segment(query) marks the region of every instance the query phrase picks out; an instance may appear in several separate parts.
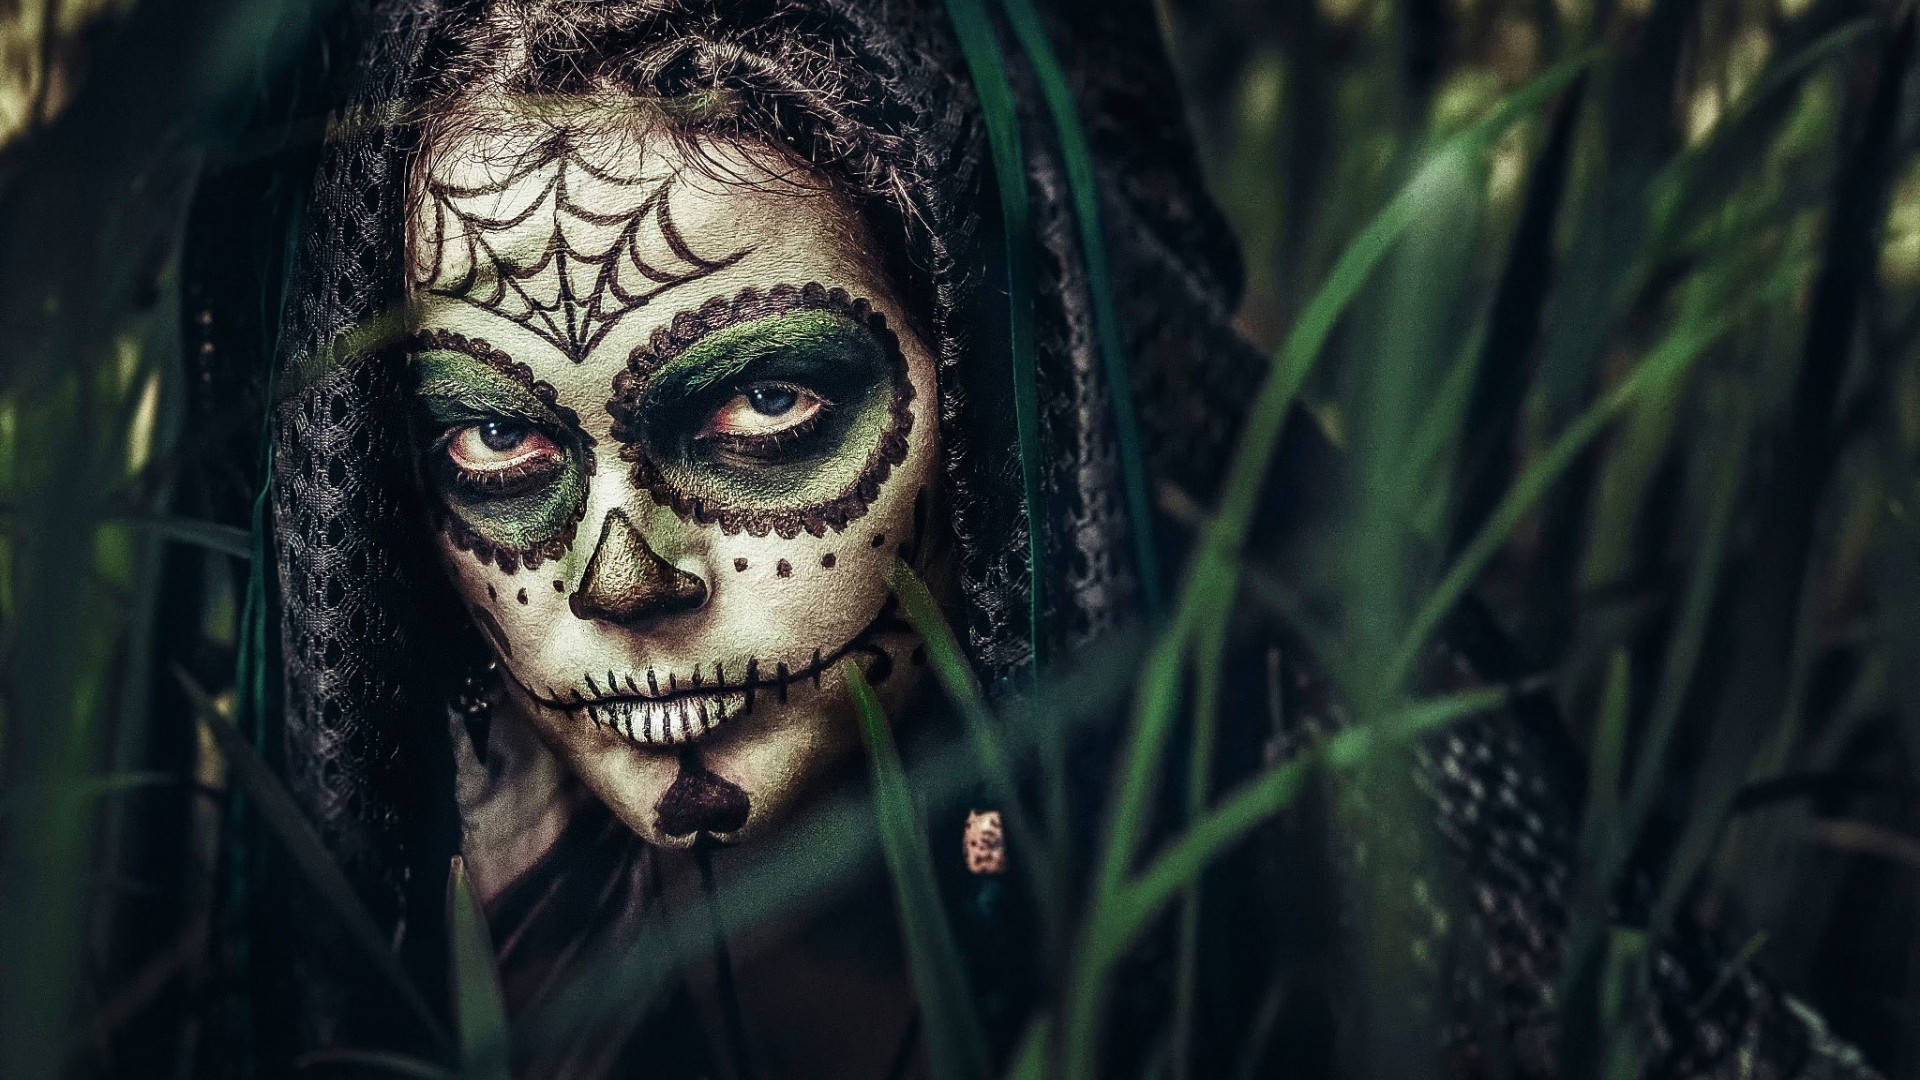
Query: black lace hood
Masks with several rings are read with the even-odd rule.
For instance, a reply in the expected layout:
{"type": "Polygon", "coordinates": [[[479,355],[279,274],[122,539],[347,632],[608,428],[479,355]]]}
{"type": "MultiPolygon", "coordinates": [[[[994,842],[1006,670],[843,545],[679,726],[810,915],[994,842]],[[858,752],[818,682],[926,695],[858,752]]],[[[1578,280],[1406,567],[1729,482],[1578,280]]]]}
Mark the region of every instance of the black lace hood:
{"type": "MultiPolygon", "coordinates": [[[[544,0],[433,4],[412,0],[360,8],[345,38],[358,60],[334,77],[340,94],[304,212],[279,329],[270,504],[284,678],[282,753],[291,789],[371,908],[430,972],[453,825],[440,713],[474,647],[420,543],[399,411],[398,325],[403,295],[403,197],[425,114],[484,78],[517,92],[560,96],[619,91],[670,102],[723,91],[742,105],[687,128],[769,143],[818,169],[866,210],[937,356],[946,493],[959,583],[953,620],[985,682],[998,685],[1027,668],[1035,645],[1062,656],[1137,618],[1144,597],[1131,529],[1147,528],[1170,553],[1181,537],[1161,522],[1129,522],[1112,408],[1065,169],[1030,71],[1012,70],[1033,222],[1032,262],[1044,520],[1030,522],[1021,487],[1006,346],[1008,288],[996,190],[981,111],[944,6],[934,2],[722,3],[692,0],[591,4],[544,0]],[[1041,605],[1030,604],[1026,555],[1033,527],[1050,566],[1041,605]]],[[[1078,96],[1094,160],[1112,280],[1152,484],[1205,499],[1262,362],[1230,329],[1240,275],[1228,232],[1205,193],[1150,4],[1067,1],[1045,13],[1078,96]]],[[[298,1008],[309,1039],[328,1042],[353,993],[298,1008]]],[[[294,982],[323,995],[336,976],[294,945],[294,982]]]]}
{"type": "MultiPolygon", "coordinates": [[[[938,364],[944,481],[957,585],[949,614],[983,683],[1004,688],[1031,668],[1036,648],[1057,661],[1138,621],[1181,558],[1185,526],[1131,507],[1117,395],[1103,353],[1069,174],[1032,69],[1008,64],[1031,216],[1030,283],[1011,279],[987,121],[945,6],[937,0],[387,0],[367,0],[329,41],[316,85],[331,118],[318,152],[208,176],[189,236],[187,288],[203,418],[259,400],[259,373],[226,360],[275,341],[266,523],[274,587],[263,590],[264,640],[279,651],[281,708],[254,717],[298,804],[413,974],[430,989],[445,970],[442,921],[448,861],[458,845],[445,711],[479,645],[426,551],[402,418],[403,197],[425,125],[474,85],[563,97],[609,92],[676,102],[727,94],[735,108],[686,111],[684,130],[761,141],[820,171],[866,214],[938,364]],[[1010,295],[1033,297],[1039,512],[1029,514],[1008,351],[1010,295]],[[229,249],[276,230],[293,242],[282,301],[265,300],[229,249]],[[1047,562],[1039,604],[1029,594],[1029,550],[1047,562]],[[1159,549],[1157,576],[1138,553],[1159,549]]],[[[1343,868],[1390,865],[1391,915],[1366,928],[1433,978],[1398,1037],[1444,1054],[1458,1075],[1553,1076],[1559,969],[1576,848],[1578,767],[1547,720],[1507,711],[1457,724],[1415,748],[1404,772],[1434,835],[1375,847],[1309,816],[1274,823],[1254,853],[1210,874],[1201,984],[1224,1056],[1279,964],[1313,971],[1304,1026],[1280,1018],[1273,1053],[1308,1070],[1369,1055],[1344,1044],[1347,1014],[1371,1008],[1337,880],[1343,868]]],[[[1041,11],[1084,121],[1147,489],[1157,505],[1206,507],[1265,364],[1230,328],[1241,282],[1230,239],[1203,186],[1150,3],[1054,0],[1041,11]]],[[[1700,934],[1659,946],[1647,1075],[1870,1076],[1812,1017],[1700,934]]],[[[409,1012],[341,939],[333,916],[297,886],[259,880],[247,985],[260,997],[240,1039],[290,1037],[290,1047],[418,1045],[409,1012]]],[[[1235,644],[1222,701],[1217,786],[1292,754],[1344,722],[1311,666],[1265,639],[1235,644]]],[[[1310,425],[1293,424],[1278,454],[1285,469],[1266,496],[1282,517],[1312,520],[1327,509],[1308,498],[1329,458],[1310,425]]],[[[1150,1039],[1165,1010],[1168,973],[1149,941],[1138,973],[1114,986],[1117,1041],[1150,1039]]],[[[1459,687],[1508,674],[1457,634],[1434,655],[1430,683],[1459,687]]],[[[1107,769],[1096,752],[1079,764],[1089,834],[1107,769]]],[[[627,842],[603,828],[579,842],[596,859],[627,842]]]]}

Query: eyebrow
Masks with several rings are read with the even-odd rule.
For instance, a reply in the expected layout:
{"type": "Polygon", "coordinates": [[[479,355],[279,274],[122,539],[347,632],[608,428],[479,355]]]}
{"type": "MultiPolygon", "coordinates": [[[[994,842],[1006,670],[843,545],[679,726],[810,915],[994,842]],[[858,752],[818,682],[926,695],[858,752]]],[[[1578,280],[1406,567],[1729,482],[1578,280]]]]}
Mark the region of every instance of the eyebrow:
{"type": "MultiPolygon", "coordinates": [[[[689,344],[675,360],[699,366],[698,373],[686,379],[684,386],[691,391],[701,391],[735,375],[774,351],[795,347],[820,349],[849,341],[878,348],[879,344],[867,328],[837,313],[819,309],[802,309],[716,329],[689,344]]],[[[665,367],[679,366],[674,361],[665,367]]]]}
{"type": "MultiPolygon", "coordinates": [[[[552,420],[551,410],[525,389],[498,377],[463,378],[459,375],[443,374],[421,381],[415,390],[416,396],[436,402],[447,402],[465,407],[474,412],[504,412],[534,420],[552,420]]],[[[477,369],[478,365],[462,364],[462,368],[469,371],[477,369]]]]}
{"type": "Polygon", "coordinates": [[[410,358],[420,369],[421,379],[415,388],[415,395],[430,402],[449,402],[466,405],[470,410],[501,412],[579,432],[578,414],[559,402],[557,392],[551,384],[535,378],[530,367],[481,339],[471,339],[448,329],[428,329],[417,332],[409,341],[410,358]]]}

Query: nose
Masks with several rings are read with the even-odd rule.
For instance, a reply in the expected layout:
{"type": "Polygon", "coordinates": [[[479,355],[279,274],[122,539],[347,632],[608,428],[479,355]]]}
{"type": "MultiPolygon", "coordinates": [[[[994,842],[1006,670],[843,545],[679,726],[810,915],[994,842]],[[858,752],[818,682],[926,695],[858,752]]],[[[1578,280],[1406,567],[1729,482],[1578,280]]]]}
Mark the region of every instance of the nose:
{"type": "Polygon", "coordinates": [[[699,576],[676,568],[657,553],[623,510],[613,509],[608,513],[578,589],[569,598],[569,607],[578,618],[600,620],[622,626],[699,608],[707,598],[707,586],[699,576]]]}

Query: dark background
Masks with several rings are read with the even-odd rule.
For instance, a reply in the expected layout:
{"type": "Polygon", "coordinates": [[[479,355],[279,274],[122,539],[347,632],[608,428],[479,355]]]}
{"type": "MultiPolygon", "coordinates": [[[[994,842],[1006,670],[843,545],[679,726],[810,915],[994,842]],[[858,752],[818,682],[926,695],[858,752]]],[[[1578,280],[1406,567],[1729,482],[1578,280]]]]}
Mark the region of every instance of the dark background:
{"type": "MultiPolygon", "coordinates": [[[[1333,526],[1324,583],[1341,600],[1319,637],[1351,690],[1378,669],[1461,565],[1481,623],[1513,660],[1496,678],[1532,681],[1594,759],[1588,872],[1623,851],[1655,914],[1685,912],[1724,933],[1893,1076],[1920,1075],[1917,750],[1920,742],[1920,164],[1912,5],[1854,0],[1590,3],[1585,0],[1167,0],[1155,11],[1182,75],[1204,169],[1244,245],[1248,293],[1239,324],[1262,347],[1279,347],[1350,244],[1441,144],[1553,65],[1585,56],[1585,75],[1503,130],[1487,157],[1423,175],[1415,219],[1345,314],[1304,400],[1353,462],[1353,519],[1333,526]],[[1662,358],[1686,361],[1672,378],[1639,384],[1635,375],[1662,358]]],[[[318,61],[301,5],[148,0],[106,3],[0,2],[0,416],[0,990],[0,1075],[25,1079],[69,1072],[192,1075],[197,1046],[248,1023],[235,999],[222,889],[254,853],[236,839],[227,762],[196,721],[196,708],[231,715],[246,582],[248,478],[258,418],[190,416],[185,388],[234,360],[196,338],[179,243],[193,179],[311,139],[317,124],[292,100],[265,150],[258,126],[241,126],[278,71],[318,61]]],[[[1608,925],[1603,939],[1631,954],[1637,928],[1608,925]]]]}

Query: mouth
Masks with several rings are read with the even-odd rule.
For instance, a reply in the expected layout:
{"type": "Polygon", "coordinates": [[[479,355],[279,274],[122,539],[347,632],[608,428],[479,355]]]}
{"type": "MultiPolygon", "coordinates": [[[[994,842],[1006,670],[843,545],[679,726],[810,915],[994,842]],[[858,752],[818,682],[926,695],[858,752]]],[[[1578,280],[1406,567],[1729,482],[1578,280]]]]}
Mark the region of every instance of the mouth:
{"type": "Polygon", "coordinates": [[[911,629],[896,613],[896,601],[891,595],[873,621],[843,644],[829,652],[816,648],[807,662],[795,668],[783,661],[768,664],[755,657],[737,665],[715,662],[709,672],[696,663],[690,674],[649,668],[641,672],[604,672],[604,681],[589,673],[583,676],[584,686],[539,694],[502,665],[532,700],[550,709],[571,713],[644,747],[674,747],[694,743],[729,721],[752,714],[757,704],[769,699],[784,704],[792,687],[809,684],[817,690],[826,672],[852,653],[866,653],[871,659],[866,678],[877,686],[891,674],[892,658],[875,640],[883,631],[911,629]]]}

